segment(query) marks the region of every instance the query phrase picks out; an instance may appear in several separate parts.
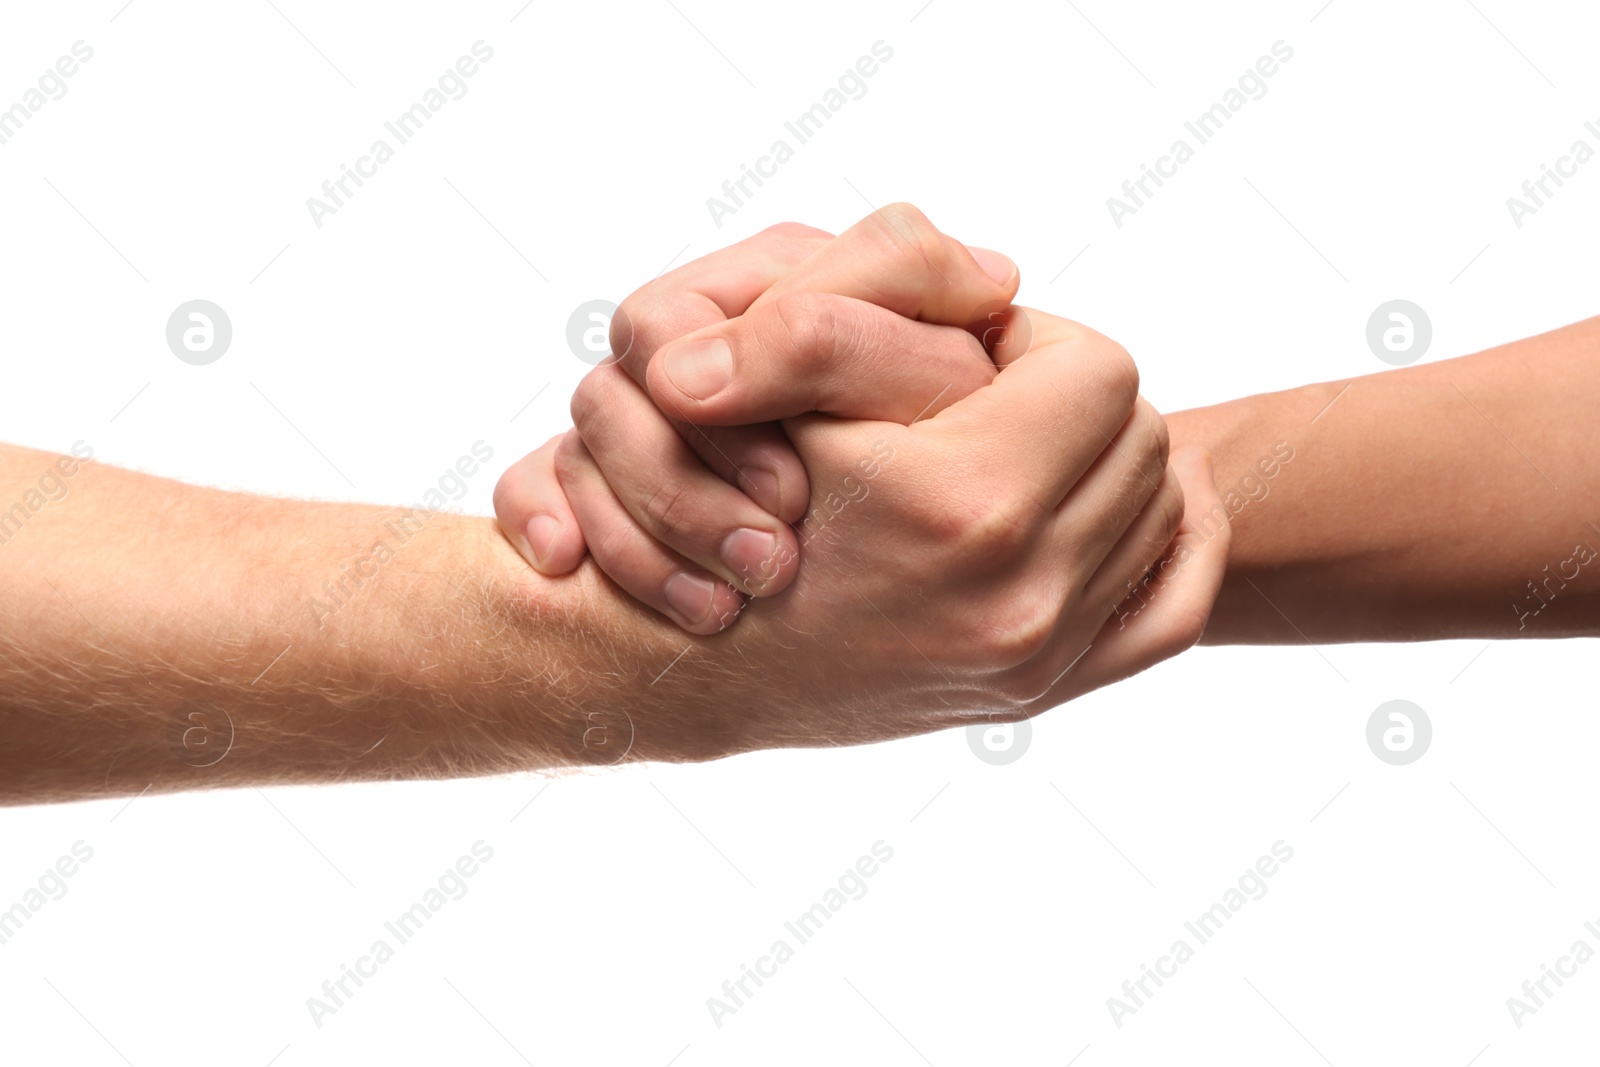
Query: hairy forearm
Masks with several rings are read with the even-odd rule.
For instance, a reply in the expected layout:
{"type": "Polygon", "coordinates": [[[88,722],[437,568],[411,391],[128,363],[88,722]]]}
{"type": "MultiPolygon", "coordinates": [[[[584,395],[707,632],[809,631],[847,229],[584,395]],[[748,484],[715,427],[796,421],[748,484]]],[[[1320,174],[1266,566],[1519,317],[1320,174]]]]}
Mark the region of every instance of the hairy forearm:
{"type": "Polygon", "coordinates": [[[16,803],[228,785],[474,775],[614,758],[630,741],[625,710],[640,698],[643,678],[677,650],[665,627],[630,606],[590,568],[556,583],[533,575],[488,520],[395,508],[268,499],[195,487],[93,463],[64,463],[43,452],[0,446],[0,508],[21,504],[0,530],[0,802],[16,803]]]}
{"type": "Polygon", "coordinates": [[[1169,416],[1173,445],[1202,444],[1214,454],[1217,480],[1232,515],[1233,539],[1227,578],[1206,633],[1207,644],[1417,640],[1462,637],[1578,636],[1600,634],[1600,422],[1600,318],[1458,359],[1229,402],[1169,416]]]}

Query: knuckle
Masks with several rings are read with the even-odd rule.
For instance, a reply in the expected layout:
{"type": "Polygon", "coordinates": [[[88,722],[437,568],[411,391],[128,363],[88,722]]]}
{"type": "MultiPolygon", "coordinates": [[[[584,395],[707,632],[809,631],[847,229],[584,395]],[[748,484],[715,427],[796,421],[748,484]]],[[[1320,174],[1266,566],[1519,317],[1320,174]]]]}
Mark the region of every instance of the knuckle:
{"type": "Polygon", "coordinates": [[[640,584],[635,578],[649,569],[642,565],[638,551],[639,535],[636,528],[625,523],[604,525],[598,537],[589,538],[587,547],[597,566],[613,580],[624,587],[630,589],[640,584]]]}
{"type": "Polygon", "coordinates": [[[1180,489],[1170,482],[1164,482],[1141,511],[1140,542],[1133,547],[1147,566],[1146,575],[1163,584],[1175,576],[1181,561],[1171,553],[1175,538],[1181,526],[1183,514],[1183,501],[1180,489]]]}
{"type": "Polygon", "coordinates": [[[1141,515],[1153,510],[1161,519],[1161,528],[1165,528],[1167,501],[1173,483],[1165,474],[1164,469],[1155,466],[1152,459],[1147,458],[1126,471],[1119,487],[1116,510],[1121,528],[1117,532],[1119,536],[1124,530],[1137,524],[1141,515]]]}
{"type": "MultiPolygon", "coordinates": [[[[1120,469],[1114,492],[1106,507],[1089,514],[1085,521],[1085,544],[1108,550],[1130,535],[1141,539],[1147,535],[1139,517],[1157,505],[1163,492],[1160,471],[1152,477],[1141,461],[1129,466],[1119,458],[1120,469]]],[[[1158,545],[1149,553],[1152,557],[1161,550],[1158,545]]]]}
{"type": "Polygon", "coordinates": [[[923,211],[908,203],[895,203],[885,207],[874,215],[880,222],[877,232],[889,242],[894,259],[906,261],[909,266],[926,269],[930,266],[939,267],[945,258],[945,238],[923,211]]]}
{"type": "Polygon", "coordinates": [[[664,276],[635,291],[622,301],[612,318],[609,342],[618,364],[637,380],[642,380],[643,371],[657,350],[674,340],[704,325],[685,293],[671,287],[676,284],[664,276]]]}
{"type": "Polygon", "coordinates": [[[660,283],[652,282],[632,292],[622,300],[618,307],[619,312],[626,315],[630,321],[637,323],[648,321],[649,315],[649,306],[652,302],[649,295],[651,287],[660,283]]]}
{"type": "Polygon", "coordinates": [[[670,275],[663,275],[646,283],[628,294],[618,305],[619,316],[625,316],[637,329],[655,322],[672,306],[674,289],[671,283],[666,280],[670,275]]]}
{"type": "Polygon", "coordinates": [[[996,496],[985,500],[942,510],[935,522],[936,530],[943,534],[960,563],[969,566],[982,564],[997,565],[1018,556],[1032,540],[1033,524],[1021,508],[1014,507],[996,496]]]}
{"type": "Polygon", "coordinates": [[[1165,419],[1153,406],[1141,398],[1138,402],[1137,412],[1147,430],[1152,456],[1156,459],[1159,469],[1164,470],[1170,455],[1170,431],[1165,419]]]}
{"type": "Polygon", "coordinates": [[[648,286],[632,293],[621,302],[611,320],[608,334],[611,351],[620,359],[624,360],[633,355],[642,337],[648,334],[654,322],[654,301],[648,296],[648,286]]]}
{"type": "Polygon", "coordinates": [[[821,293],[796,293],[782,296],[772,305],[771,320],[785,362],[803,371],[815,371],[829,363],[836,342],[838,325],[835,302],[821,293]]]}
{"type": "Polygon", "coordinates": [[[574,424],[581,431],[587,426],[592,426],[595,419],[603,407],[601,395],[605,387],[599,368],[585,375],[574,390],[569,407],[570,414],[574,424]]]}
{"type": "Polygon", "coordinates": [[[525,493],[521,491],[522,481],[512,470],[508,470],[500,476],[493,490],[492,503],[495,514],[504,522],[514,523],[522,517],[528,506],[525,493]]]}
{"type": "Polygon", "coordinates": [[[1164,419],[1146,402],[1140,399],[1123,428],[1104,453],[1107,460],[1116,464],[1123,474],[1118,498],[1131,505],[1130,515],[1143,510],[1155,494],[1174,481],[1167,469],[1168,452],[1170,447],[1169,432],[1164,419]]]}
{"type": "Polygon", "coordinates": [[[673,543],[681,541],[701,528],[699,503],[694,493],[682,482],[670,481],[655,487],[643,510],[657,538],[673,543]]]}
{"type": "Polygon", "coordinates": [[[1141,376],[1137,365],[1129,352],[1121,345],[1113,342],[1111,358],[1113,366],[1113,386],[1124,403],[1131,408],[1138,396],[1141,383],[1141,376]]]}
{"type": "Polygon", "coordinates": [[[895,202],[881,208],[880,213],[885,222],[899,226],[904,231],[921,234],[938,234],[929,217],[921,209],[907,202],[895,202]]]}
{"type": "Polygon", "coordinates": [[[816,238],[831,239],[832,235],[823,230],[801,223],[793,221],[784,221],[772,225],[764,229],[761,233],[784,237],[816,238]]]}
{"type": "Polygon", "coordinates": [[[558,480],[564,484],[572,484],[582,473],[586,465],[592,461],[578,432],[569,432],[563,436],[554,453],[553,466],[558,480]]]}
{"type": "Polygon", "coordinates": [[[1108,338],[1100,337],[1099,351],[1105,390],[1124,411],[1132,412],[1139,398],[1140,374],[1136,363],[1124,346],[1108,338]]]}
{"type": "Polygon", "coordinates": [[[636,336],[631,317],[621,310],[620,305],[618,311],[613,315],[608,328],[608,342],[611,353],[611,362],[622,363],[632,355],[636,336]]]}
{"type": "Polygon", "coordinates": [[[1139,469],[1151,486],[1172,481],[1166,476],[1166,456],[1171,447],[1171,438],[1164,419],[1150,405],[1144,405],[1139,416],[1144,441],[1139,452],[1139,469]]]}

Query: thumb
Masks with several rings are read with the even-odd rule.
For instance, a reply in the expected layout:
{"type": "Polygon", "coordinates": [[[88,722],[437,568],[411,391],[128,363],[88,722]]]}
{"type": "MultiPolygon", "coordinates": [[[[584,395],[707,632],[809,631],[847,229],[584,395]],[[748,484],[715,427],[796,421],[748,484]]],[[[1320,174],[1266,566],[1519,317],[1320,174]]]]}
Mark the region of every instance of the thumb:
{"type": "Polygon", "coordinates": [[[698,425],[738,425],[813,412],[907,423],[936,413],[992,380],[995,362],[1005,363],[1032,343],[1026,317],[1009,308],[1021,279],[1015,263],[998,253],[966,246],[935,228],[922,211],[897,203],[875,212],[811,254],[756,299],[742,316],[692,333],[658,352],[646,373],[646,385],[663,412],[698,425]]]}
{"type": "Polygon", "coordinates": [[[731,320],[699,330],[660,350],[649,365],[646,383],[652,399],[668,415],[699,426],[737,426],[817,413],[846,418],[909,423],[935,414],[987,384],[999,373],[977,337],[961,329],[917,322],[861,300],[820,293],[800,293],[781,297],[731,320]]]}
{"type": "Polygon", "coordinates": [[[896,203],[877,210],[816,251],[780,279],[750,306],[757,307],[793,293],[823,292],[865,300],[907,318],[944,325],[968,326],[1009,305],[1020,287],[1020,273],[1014,262],[996,251],[968,246],[937,229],[924,213],[910,204],[896,203]]]}

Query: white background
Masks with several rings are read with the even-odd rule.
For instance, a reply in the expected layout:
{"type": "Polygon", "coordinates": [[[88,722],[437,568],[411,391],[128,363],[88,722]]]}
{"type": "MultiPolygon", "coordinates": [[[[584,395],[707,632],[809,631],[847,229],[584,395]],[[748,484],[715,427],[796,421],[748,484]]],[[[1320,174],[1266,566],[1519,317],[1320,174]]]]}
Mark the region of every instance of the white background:
{"type": "MultiPolygon", "coordinates": [[[[1136,354],[1150,399],[1165,410],[1383,369],[1363,340],[1372,308],[1396,296],[1418,302],[1433,319],[1432,361],[1541,331],[1596,313],[1600,160],[1590,164],[1519,230],[1504,202],[1600,118],[1592,6],[1483,1],[1184,4],[738,3],[329,5],[99,0],[8,9],[0,46],[0,106],[10,106],[78,39],[95,55],[1,152],[4,440],[61,450],[85,439],[100,459],[207,484],[330,499],[411,503],[479,438],[496,452],[459,507],[486,514],[497,470],[567,424],[566,397],[586,369],[564,343],[568,313],[783,219],[842,229],[876,205],[909,199],[959,238],[1008,252],[1023,268],[1022,301],[1092,323],[1136,354]],[[1295,51],[1254,101],[1119,230],[1104,204],[1279,39],[1295,51]],[[704,204],[881,39],[895,51],[854,101],[719,230],[704,204]],[[343,208],[317,229],[304,205],[481,38],[495,58],[343,208]],[[166,349],[167,315],[194,297],[223,305],[236,335],[220,362],[193,368],[166,349]]],[[[979,761],[960,730],[863,750],[761,754],[694,768],[641,766],[556,778],[232,792],[12,810],[0,814],[0,908],[9,907],[78,839],[95,855],[0,953],[0,1047],[7,1062],[300,1064],[354,1062],[1049,1064],[1566,1064],[1594,1046],[1600,963],[1589,964],[1518,1030],[1504,1002],[1600,919],[1600,867],[1593,852],[1594,643],[1202,650],[1042,717],[1024,757],[1002,768],[979,761]],[[481,838],[495,855],[428,926],[319,1029],[305,1004],[481,838]],[[895,854],[826,928],[719,1029],[705,1004],[881,838],[895,854]],[[1105,1005],[1280,838],[1295,857],[1120,1030],[1105,1005]],[[1413,699],[1433,718],[1433,748],[1407,768],[1380,763],[1363,739],[1368,715],[1391,698],[1413,699]]]]}

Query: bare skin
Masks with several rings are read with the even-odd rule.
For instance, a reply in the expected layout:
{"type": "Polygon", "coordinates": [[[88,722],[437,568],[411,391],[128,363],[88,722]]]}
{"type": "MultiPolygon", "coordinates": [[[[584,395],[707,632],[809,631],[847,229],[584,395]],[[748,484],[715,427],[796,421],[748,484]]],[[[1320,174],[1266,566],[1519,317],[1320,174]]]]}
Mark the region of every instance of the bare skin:
{"type": "MultiPolygon", "coordinates": [[[[971,336],[951,327],[946,353],[983,365],[924,419],[817,417],[790,423],[797,458],[787,486],[807,515],[805,563],[781,594],[757,598],[725,632],[687,637],[676,621],[634,600],[590,561],[557,578],[532,571],[490,520],[362,505],[330,505],[229,493],[12,446],[0,450],[0,527],[0,803],[40,802],[221,786],[463,776],[633,759],[702,760],[765,747],[841,745],[883,740],[964,722],[1019,719],[1143,668],[1194,643],[1223,574],[1226,537],[1191,538],[1192,514],[1220,504],[1198,451],[1168,461],[1164,424],[1137,396],[1137,371],[1121,347],[1082,326],[1041,316],[1030,352],[1000,374],[971,336]],[[1175,543],[1186,557],[1131,626],[1113,614],[1124,590],[1172,554],[1175,543]],[[1041,436],[1058,442],[1048,450],[1018,447],[1041,436]],[[331,603],[327,583],[347,583],[331,603]]],[[[981,262],[909,214],[920,249],[951,256],[934,272],[882,233],[842,261],[905,285],[889,290],[936,307],[952,277],[965,277],[974,307],[1006,293],[981,262]]]]}
{"type": "MultiPolygon", "coordinates": [[[[19,803],[233,784],[389,777],[404,768],[411,774],[485,773],[528,765],[532,753],[559,752],[575,728],[573,693],[534,654],[540,635],[550,640],[581,623],[583,604],[551,589],[531,624],[516,624],[510,608],[527,578],[515,555],[487,523],[450,515],[406,519],[406,509],[324,505],[223,493],[86,461],[66,480],[67,494],[36,512],[0,546],[0,595],[9,608],[0,637],[0,801],[19,803]],[[394,546],[393,557],[338,611],[320,614],[312,605],[327,602],[323,586],[382,540],[394,546]],[[541,707],[540,716],[513,714],[519,696],[541,707]],[[498,744],[484,747],[474,736],[492,727],[498,744]]],[[[0,447],[0,499],[18,499],[58,462],[49,453],[0,447]]],[[[599,667],[599,652],[572,641],[573,666],[599,667]]]]}
{"type": "MultiPolygon", "coordinates": [[[[1469,356],[1246,399],[1167,416],[1173,452],[1194,446],[1212,455],[1224,506],[1200,521],[1200,531],[1231,523],[1234,529],[1227,578],[1207,620],[1204,643],[1274,643],[1587,636],[1600,634],[1600,428],[1600,318],[1469,356]]],[[[680,314],[696,297],[693,283],[674,293],[669,275],[639,305],[638,317],[652,316],[651,345],[633,347],[628,369],[663,412],[724,434],[766,432],[762,422],[847,401],[853,414],[875,405],[891,412],[909,396],[930,395],[951,379],[948,369],[928,366],[927,345],[908,322],[897,328],[874,327],[872,344],[776,345],[752,333],[764,300],[737,321],[704,325],[680,314]],[[707,398],[679,387],[666,367],[684,345],[712,334],[734,343],[737,371],[732,384],[707,398]],[[894,377],[877,370],[885,362],[900,368],[894,377]]],[[[698,528],[688,531],[667,523],[633,487],[666,477],[655,457],[630,445],[619,421],[576,408],[578,436],[637,522],[631,536],[688,554],[727,532],[727,512],[708,494],[698,528]]],[[[534,454],[514,469],[498,505],[503,520],[536,509],[566,515],[560,558],[532,561],[547,574],[582,556],[584,530],[609,518],[585,516],[582,501],[567,501],[563,471],[534,454]]],[[[596,559],[630,589],[640,584],[630,558],[602,551],[596,559]]],[[[1116,612],[1124,620],[1142,612],[1149,587],[1138,586],[1116,612]]],[[[785,335],[833,339],[834,330],[789,324],[785,335]]],[[[833,323],[837,310],[819,304],[811,312],[833,323]]]]}
{"type": "Polygon", "coordinates": [[[1248,477],[1267,492],[1232,515],[1234,534],[1227,575],[1203,641],[1209,645],[1600,636],[1600,322],[1594,319],[1464,357],[1255,397],[1167,416],[1174,446],[1201,445],[1215,457],[1217,484],[1234,508],[1249,497],[1248,477]],[[1294,458],[1269,479],[1255,465],[1282,441],[1292,446],[1294,458]]]}

